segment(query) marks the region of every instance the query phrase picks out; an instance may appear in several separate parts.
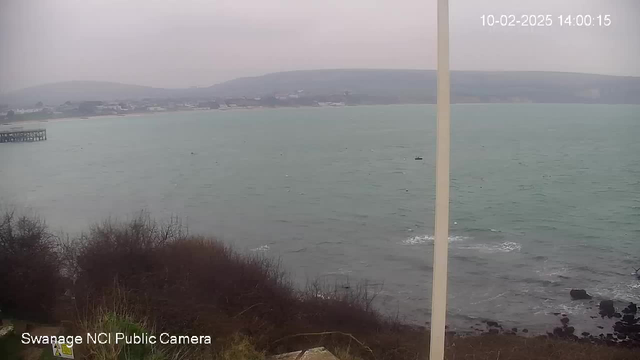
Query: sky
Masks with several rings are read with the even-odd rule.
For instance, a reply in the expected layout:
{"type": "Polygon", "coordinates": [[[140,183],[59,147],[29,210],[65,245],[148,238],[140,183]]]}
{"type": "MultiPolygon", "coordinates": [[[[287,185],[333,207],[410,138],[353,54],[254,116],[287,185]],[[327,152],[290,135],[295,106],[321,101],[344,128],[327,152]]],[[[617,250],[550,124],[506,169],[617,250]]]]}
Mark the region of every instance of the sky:
{"type": "MultiPolygon", "coordinates": [[[[293,70],[347,68],[436,69],[436,0],[0,0],[0,93],[40,84],[76,80],[98,80],[170,88],[210,85],[239,77],[293,70]]],[[[640,0],[450,0],[451,70],[530,71],[555,71],[640,76],[640,0]],[[553,25],[546,27],[483,27],[482,16],[493,15],[496,19],[512,13],[517,21],[524,15],[552,15],[553,25]],[[560,26],[559,15],[590,15],[595,23],[597,15],[610,15],[611,26],[574,27],[560,26]]]]}

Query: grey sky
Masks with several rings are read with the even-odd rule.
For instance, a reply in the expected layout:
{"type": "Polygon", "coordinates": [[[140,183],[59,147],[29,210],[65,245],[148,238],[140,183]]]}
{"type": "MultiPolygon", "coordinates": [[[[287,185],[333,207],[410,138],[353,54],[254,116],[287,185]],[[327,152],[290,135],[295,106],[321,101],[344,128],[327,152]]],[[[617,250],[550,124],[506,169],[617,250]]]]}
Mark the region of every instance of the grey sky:
{"type": "MultiPolygon", "coordinates": [[[[435,69],[436,0],[67,0],[0,0],[0,92],[51,82],[74,80],[100,80],[163,87],[207,86],[237,77],[263,74],[276,71],[329,68],[402,68],[435,69]]],[[[640,76],[640,0],[451,0],[451,65],[454,70],[527,70],[567,71],[640,76]],[[549,14],[553,15],[554,25],[548,28],[482,28],[482,14],[549,14]],[[559,27],[557,15],[611,14],[612,25],[608,27],[577,28],[559,27]]]]}

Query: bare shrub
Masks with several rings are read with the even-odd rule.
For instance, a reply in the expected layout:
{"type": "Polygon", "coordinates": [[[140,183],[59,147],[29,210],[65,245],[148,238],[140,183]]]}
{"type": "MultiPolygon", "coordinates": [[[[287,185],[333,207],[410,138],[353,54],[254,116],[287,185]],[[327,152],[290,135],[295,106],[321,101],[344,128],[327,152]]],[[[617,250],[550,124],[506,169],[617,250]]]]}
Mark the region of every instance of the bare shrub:
{"type": "Polygon", "coordinates": [[[56,251],[56,239],[47,229],[46,223],[37,217],[19,216],[10,211],[5,213],[0,220],[0,310],[9,316],[40,321],[47,321],[51,319],[56,301],[61,291],[60,260],[56,251]]]}

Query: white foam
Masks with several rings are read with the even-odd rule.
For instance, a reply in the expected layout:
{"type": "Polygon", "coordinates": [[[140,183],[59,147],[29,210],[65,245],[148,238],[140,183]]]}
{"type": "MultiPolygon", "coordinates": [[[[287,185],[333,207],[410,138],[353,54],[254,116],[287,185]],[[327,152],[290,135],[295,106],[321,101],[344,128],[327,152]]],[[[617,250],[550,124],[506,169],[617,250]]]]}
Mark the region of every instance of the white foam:
{"type": "MultiPolygon", "coordinates": [[[[414,245],[432,242],[434,241],[434,235],[419,235],[417,236],[413,236],[403,240],[403,244],[408,245],[414,245]]],[[[469,237],[453,235],[449,237],[449,242],[459,242],[464,241],[469,239],[469,237]]]]}
{"type": "Polygon", "coordinates": [[[267,251],[271,248],[267,245],[264,245],[253,249],[250,250],[252,251],[267,251]]]}
{"type": "Polygon", "coordinates": [[[513,242],[505,242],[500,244],[482,244],[472,245],[461,247],[463,249],[473,250],[477,250],[482,252],[493,253],[497,253],[501,252],[506,253],[516,251],[521,251],[521,244],[513,242]]]}

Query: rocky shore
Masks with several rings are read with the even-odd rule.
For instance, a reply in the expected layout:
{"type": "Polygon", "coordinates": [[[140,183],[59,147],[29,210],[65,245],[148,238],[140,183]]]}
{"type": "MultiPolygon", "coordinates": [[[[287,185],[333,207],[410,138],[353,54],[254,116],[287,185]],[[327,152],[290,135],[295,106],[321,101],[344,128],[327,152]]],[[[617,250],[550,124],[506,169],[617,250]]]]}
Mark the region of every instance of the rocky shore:
{"type": "MultiPolygon", "coordinates": [[[[556,312],[552,313],[558,318],[560,324],[545,334],[548,338],[554,339],[571,340],[584,343],[635,348],[640,348],[640,317],[637,304],[630,302],[624,308],[612,300],[601,300],[597,306],[592,296],[584,290],[571,290],[570,295],[573,301],[582,301],[587,300],[595,305],[588,309],[593,309],[593,313],[590,317],[595,320],[600,319],[610,319],[616,321],[610,328],[600,325],[596,326],[601,332],[593,333],[584,331],[579,333],[575,328],[582,324],[574,324],[567,313],[556,312]]],[[[480,332],[483,335],[501,334],[512,335],[528,335],[529,330],[514,328],[509,329],[496,321],[486,320],[470,328],[476,333],[480,332]]]]}

